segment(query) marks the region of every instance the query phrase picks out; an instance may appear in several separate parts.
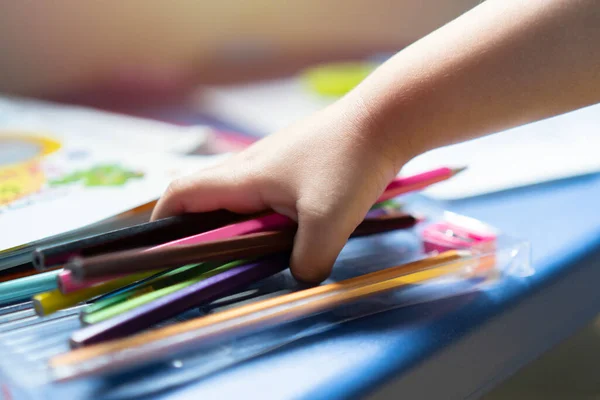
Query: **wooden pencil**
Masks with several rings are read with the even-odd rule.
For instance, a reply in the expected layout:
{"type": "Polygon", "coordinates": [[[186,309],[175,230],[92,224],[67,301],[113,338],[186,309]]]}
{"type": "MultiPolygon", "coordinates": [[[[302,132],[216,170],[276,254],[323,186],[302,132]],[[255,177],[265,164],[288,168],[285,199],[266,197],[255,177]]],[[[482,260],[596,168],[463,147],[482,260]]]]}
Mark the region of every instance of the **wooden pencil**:
{"type": "MultiPolygon", "coordinates": [[[[87,258],[77,258],[68,263],[65,267],[76,280],[86,280],[113,276],[120,273],[130,273],[167,268],[174,268],[187,264],[210,261],[219,261],[224,262],[239,259],[247,259],[292,250],[295,230],[290,228],[284,230],[268,232],[261,232],[191,245],[174,246],[151,250],[147,249],[132,250],[114,253],[87,258]]],[[[400,229],[407,229],[413,227],[419,220],[413,216],[406,214],[393,214],[365,220],[353,232],[352,237],[357,237],[400,229]]]]}
{"type": "Polygon", "coordinates": [[[224,210],[218,210],[210,212],[175,216],[112,231],[68,242],[37,248],[33,253],[32,257],[35,268],[39,270],[45,270],[50,267],[65,263],[74,256],[88,256],[141,247],[156,245],[195,234],[212,230],[225,225],[259,217],[264,213],[243,215],[224,210]]]}
{"type": "Polygon", "coordinates": [[[230,263],[223,266],[217,263],[203,263],[196,265],[189,265],[173,270],[167,271],[163,274],[155,278],[112,293],[102,298],[96,300],[80,313],[80,320],[85,325],[90,325],[115,316],[185,287],[233,267],[244,262],[240,262],[230,263]]]}
{"type": "MultiPolygon", "coordinates": [[[[130,275],[79,291],[67,294],[63,294],[60,290],[56,289],[34,295],[32,298],[33,306],[38,316],[46,316],[63,309],[68,308],[101,295],[123,287],[144,278],[143,274],[132,274],[130,275]]],[[[53,283],[56,285],[56,278],[53,283]]]]}
{"type": "Polygon", "coordinates": [[[287,268],[289,260],[289,253],[284,253],[265,258],[231,268],[224,265],[225,271],[184,287],[177,291],[161,297],[156,300],[93,325],[88,326],[73,333],[70,342],[72,347],[78,347],[122,337],[141,331],[177,315],[193,307],[201,306],[217,299],[234,293],[252,284],[275,274],[287,268]]]}
{"type": "MultiPolygon", "coordinates": [[[[37,275],[44,272],[39,271],[32,266],[34,264],[28,263],[16,267],[12,267],[6,270],[0,271],[0,283],[10,281],[21,278],[37,275]]],[[[48,269],[45,271],[51,271],[63,268],[62,267],[57,267],[48,269]]]]}
{"type": "Polygon", "coordinates": [[[265,300],[150,331],[126,338],[81,348],[54,357],[49,361],[56,380],[67,380],[139,364],[150,360],[171,355],[235,335],[265,328],[314,314],[355,300],[401,287],[408,284],[414,284],[452,273],[461,273],[465,271],[482,271],[482,269],[473,269],[471,264],[481,262],[471,258],[471,253],[467,251],[449,251],[438,255],[331,284],[320,286],[265,300]]]}
{"type": "Polygon", "coordinates": [[[24,277],[0,283],[0,305],[4,305],[19,302],[31,300],[31,297],[39,293],[56,289],[56,275],[61,271],[55,270],[24,277]]]}
{"type": "MultiPolygon", "coordinates": [[[[33,254],[33,264],[37,269],[42,270],[55,265],[63,264],[75,256],[90,256],[142,247],[152,246],[208,231],[227,225],[254,219],[261,216],[276,214],[271,211],[249,215],[242,215],[223,210],[171,217],[78,240],[36,249],[33,254]]],[[[402,194],[417,191],[436,183],[449,179],[465,169],[443,167],[410,176],[396,178],[387,187],[378,202],[385,201],[402,194]]]]}
{"type": "MultiPolygon", "coordinates": [[[[227,226],[214,230],[190,236],[184,238],[154,246],[147,250],[153,250],[167,247],[196,244],[243,235],[260,232],[285,229],[296,224],[292,220],[279,214],[271,214],[258,218],[227,226]]],[[[70,270],[63,270],[57,277],[59,289],[64,293],[68,293],[84,289],[115,278],[124,276],[125,274],[113,277],[106,277],[94,279],[75,280],[72,275],[70,270]]],[[[386,205],[388,201],[376,204],[373,208],[367,215],[367,219],[388,215],[390,211],[386,205]]],[[[391,212],[398,213],[397,207],[392,207],[391,212]]]]}

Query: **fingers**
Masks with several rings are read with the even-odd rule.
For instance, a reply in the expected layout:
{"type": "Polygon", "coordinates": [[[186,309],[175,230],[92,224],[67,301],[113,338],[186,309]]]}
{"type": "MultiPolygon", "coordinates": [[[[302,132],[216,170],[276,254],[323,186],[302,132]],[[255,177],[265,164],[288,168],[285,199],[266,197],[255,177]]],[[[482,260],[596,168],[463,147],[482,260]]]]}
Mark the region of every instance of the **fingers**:
{"type": "Polygon", "coordinates": [[[223,209],[241,213],[247,213],[262,210],[265,206],[261,198],[259,185],[248,176],[236,174],[232,168],[224,167],[218,167],[205,170],[192,176],[173,181],[156,205],[152,215],[152,220],[185,213],[202,212],[223,209]]]}
{"type": "Polygon", "coordinates": [[[299,210],[299,226],[296,234],[290,267],[295,278],[301,281],[314,284],[322,282],[330,275],[334,262],[350,236],[362,218],[357,214],[353,215],[348,212],[342,212],[331,215],[325,214],[304,213],[299,210]]]}

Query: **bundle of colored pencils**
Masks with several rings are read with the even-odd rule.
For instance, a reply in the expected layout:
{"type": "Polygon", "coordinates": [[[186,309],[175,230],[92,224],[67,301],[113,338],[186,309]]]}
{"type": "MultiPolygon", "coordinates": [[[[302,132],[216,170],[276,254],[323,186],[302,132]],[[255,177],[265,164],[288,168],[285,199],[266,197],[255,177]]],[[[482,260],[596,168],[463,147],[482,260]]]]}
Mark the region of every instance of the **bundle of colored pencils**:
{"type": "MultiPolygon", "coordinates": [[[[52,362],[57,366],[71,365],[94,354],[114,351],[98,343],[110,341],[122,346],[136,345],[128,342],[128,337],[192,308],[204,305],[242,290],[287,268],[297,226],[294,221],[273,212],[245,215],[220,210],[214,212],[173,217],[36,250],[33,259],[38,273],[12,281],[0,283],[0,302],[4,291],[3,285],[14,285],[11,301],[33,295],[33,304],[38,315],[43,316],[83,303],[87,304],[80,316],[83,327],[71,336],[72,347],[90,346],[91,353],[76,351],[52,362]]],[[[176,331],[162,331],[161,335],[177,335],[190,330],[203,332],[208,325],[216,327],[260,311],[270,316],[240,320],[235,326],[246,327],[246,322],[271,324],[330,307],[419,280],[428,279],[462,268],[465,264],[457,261],[470,257],[467,253],[452,252],[354,278],[349,280],[297,292],[199,319],[187,324],[180,324],[176,331]]],[[[442,168],[425,173],[394,180],[352,235],[350,239],[414,227],[422,218],[404,213],[396,207],[387,207],[390,199],[403,194],[417,191],[453,176],[461,170],[442,168]]],[[[147,333],[144,344],[157,340],[153,333],[147,333]]],[[[234,333],[237,329],[222,328],[219,333],[234,333]]],[[[207,339],[216,331],[212,330],[199,336],[207,339]]]]}

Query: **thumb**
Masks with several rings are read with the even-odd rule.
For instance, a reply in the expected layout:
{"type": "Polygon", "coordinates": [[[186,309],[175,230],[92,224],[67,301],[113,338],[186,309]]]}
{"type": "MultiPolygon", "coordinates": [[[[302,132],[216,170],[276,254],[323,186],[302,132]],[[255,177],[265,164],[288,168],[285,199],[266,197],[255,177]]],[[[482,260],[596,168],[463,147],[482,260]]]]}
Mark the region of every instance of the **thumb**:
{"type": "Polygon", "coordinates": [[[326,279],[330,274],[334,263],[353,231],[364,218],[369,208],[363,212],[365,213],[348,210],[331,214],[317,214],[298,211],[298,228],[295,238],[290,267],[295,278],[304,282],[317,284],[326,279]]]}

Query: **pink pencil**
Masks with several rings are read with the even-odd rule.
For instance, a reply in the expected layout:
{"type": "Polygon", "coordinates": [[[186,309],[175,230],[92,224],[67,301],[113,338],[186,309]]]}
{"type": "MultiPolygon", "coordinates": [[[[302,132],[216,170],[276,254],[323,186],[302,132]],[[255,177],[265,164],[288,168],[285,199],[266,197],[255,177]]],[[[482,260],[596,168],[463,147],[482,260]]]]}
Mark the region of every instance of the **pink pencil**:
{"type": "MultiPolygon", "coordinates": [[[[277,230],[295,223],[294,221],[280,214],[271,214],[264,217],[227,226],[185,238],[180,239],[156,246],[150,250],[171,246],[195,244],[208,241],[224,239],[230,237],[259,232],[277,230]]],[[[432,184],[448,179],[464,169],[453,169],[445,167],[419,174],[403,178],[396,178],[388,185],[382,196],[378,199],[377,203],[385,201],[406,193],[416,191],[424,188],[432,184]]]]}
{"type": "Polygon", "coordinates": [[[78,282],[74,280],[72,276],[70,271],[64,269],[57,275],[57,285],[61,293],[66,294],[79,290],[101,284],[107,282],[107,279],[104,278],[100,279],[94,279],[83,282],[78,282]]]}
{"type": "MultiPolygon", "coordinates": [[[[173,241],[154,247],[146,251],[172,246],[196,244],[209,241],[219,240],[231,237],[260,232],[280,229],[295,223],[293,220],[280,214],[273,213],[260,218],[226,226],[210,231],[173,241]]],[[[455,169],[445,167],[406,177],[396,178],[388,185],[382,196],[378,199],[378,203],[388,200],[403,194],[420,190],[438,182],[445,181],[465,169],[463,168],[455,169]]],[[[62,289],[72,291],[78,290],[102,283],[97,281],[87,282],[77,282],[71,276],[69,271],[63,271],[57,278],[62,289]]]]}
{"type": "MultiPolygon", "coordinates": [[[[277,230],[292,225],[294,221],[280,214],[271,214],[264,217],[236,224],[230,225],[200,234],[152,247],[146,251],[167,247],[188,244],[196,244],[214,240],[218,240],[241,235],[269,230],[277,230]]],[[[107,282],[107,279],[96,279],[88,281],[76,281],[69,270],[64,270],[57,276],[58,286],[63,294],[65,294],[107,282]]],[[[118,278],[123,276],[116,276],[113,278],[118,278]]]]}
{"type": "Polygon", "coordinates": [[[378,200],[378,202],[382,202],[406,193],[413,192],[423,189],[431,185],[451,178],[466,169],[466,167],[458,168],[453,168],[443,167],[407,177],[394,179],[387,187],[384,193],[378,200]]]}

